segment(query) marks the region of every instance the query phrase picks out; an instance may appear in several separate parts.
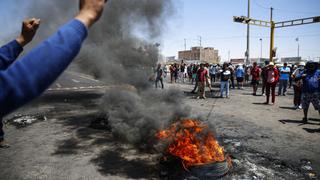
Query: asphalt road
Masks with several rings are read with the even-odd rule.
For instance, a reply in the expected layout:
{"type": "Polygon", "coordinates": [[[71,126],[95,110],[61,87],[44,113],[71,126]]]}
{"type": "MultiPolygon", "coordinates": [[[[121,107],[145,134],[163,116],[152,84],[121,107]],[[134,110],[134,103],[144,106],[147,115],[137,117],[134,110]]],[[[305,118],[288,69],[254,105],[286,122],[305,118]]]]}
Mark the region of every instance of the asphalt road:
{"type": "MultiPolygon", "coordinates": [[[[9,180],[17,180],[24,179],[28,180],[41,179],[47,180],[110,179],[159,179],[160,170],[158,165],[159,153],[141,152],[132,145],[121,142],[116,139],[108,128],[95,128],[91,126],[91,122],[99,118],[99,103],[105,89],[111,88],[89,76],[70,71],[64,74],[43,96],[5,118],[6,121],[17,114],[40,115],[45,116],[46,120],[35,123],[23,128],[18,128],[9,124],[5,125],[6,137],[12,146],[8,149],[0,149],[0,179],[9,180]]],[[[204,100],[197,100],[194,95],[190,93],[192,86],[188,84],[165,84],[166,88],[178,88],[184,97],[182,101],[192,107],[192,114],[207,117],[209,123],[214,125],[217,138],[227,152],[233,157],[234,169],[224,179],[308,179],[312,174],[320,175],[320,121],[319,114],[313,109],[309,110],[311,121],[307,124],[302,124],[302,110],[292,110],[292,90],[289,90],[288,96],[277,97],[276,105],[272,106],[261,105],[264,100],[264,96],[251,96],[251,87],[244,90],[232,90],[230,99],[216,98],[218,89],[214,87],[215,93],[207,93],[208,98],[204,100]]],[[[188,179],[180,175],[163,178],[166,179],[188,179]]]]}
{"type": "Polygon", "coordinates": [[[68,70],[70,71],[67,71],[47,90],[50,91],[56,91],[73,90],[94,89],[105,88],[104,84],[102,82],[95,79],[91,76],[81,73],[68,70]]]}

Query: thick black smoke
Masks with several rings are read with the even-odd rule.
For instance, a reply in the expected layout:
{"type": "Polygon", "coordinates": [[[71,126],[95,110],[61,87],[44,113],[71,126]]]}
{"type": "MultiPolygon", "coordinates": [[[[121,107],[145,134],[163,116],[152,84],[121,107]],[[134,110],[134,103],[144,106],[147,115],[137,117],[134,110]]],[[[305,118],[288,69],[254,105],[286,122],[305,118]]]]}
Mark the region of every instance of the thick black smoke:
{"type": "MultiPolygon", "coordinates": [[[[152,69],[157,63],[159,55],[157,44],[161,38],[161,34],[166,25],[166,21],[174,12],[173,2],[170,0],[109,0],[102,18],[90,31],[88,39],[76,61],[83,70],[110,85],[120,85],[111,90],[107,91],[101,101],[100,110],[109,115],[109,122],[112,128],[112,132],[118,137],[133,144],[144,145],[154,138],[156,131],[167,126],[170,122],[181,117],[186,116],[189,110],[182,105],[178,92],[173,90],[165,91],[156,91],[153,86],[149,81],[150,76],[154,74],[152,69]]],[[[76,10],[75,5],[77,1],[66,0],[46,1],[33,0],[29,3],[36,5],[29,6],[31,15],[42,18],[44,22],[50,22],[42,24],[41,36],[48,35],[53,32],[60,25],[75,14],[76,10]]]]}
{"type": "Polygon", "coordinates": [[[143,145],[153,139],[155,134],[160,128],[164,128],[171,121],[186,115],[188,111],[179,100],[179,93],[175,91],[155,91],[152,83],[149,82],[149,77],[154,74],[152,69],[157,63],[159,55],[157,43],[166,24],[166,19],[172,15],[174,8],[171,0],[163,0],[159,1],[153,0],[115,0],[109,2],[102,20],[96,25],[90,33],[89,43],[84,48],[81,54],[80,64],[98,78],[109,84],[128,85],[133,88],[117,88],[106,92],[105,96],[103,97],[101,109],[108,114],[113,133],[122,139],[126,140],[134,144],[143,145]]]}

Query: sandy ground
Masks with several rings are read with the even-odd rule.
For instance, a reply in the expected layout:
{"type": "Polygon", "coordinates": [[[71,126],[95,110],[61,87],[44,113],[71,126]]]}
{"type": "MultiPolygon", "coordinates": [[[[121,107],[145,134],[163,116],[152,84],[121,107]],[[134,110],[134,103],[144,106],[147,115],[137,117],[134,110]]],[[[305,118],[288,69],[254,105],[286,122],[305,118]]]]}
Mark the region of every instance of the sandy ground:
{"type": "MultiPolygon", "coordinates": [[[[0,178],[5,180],[34,179],[56,180],[65,179],[159,179],[158,155],[140,152],[133,146],[118,142],[109,131],[90,127],[90,122],[97,118],[99,101],[104,89],[92,89],[85,91],[50,91],[37,100],[4,119],[9,119],[17,113],[28,114],[40,114],[46,116],[47,120],[32,124],[24,128],[17,128],[11,125],[5,126],[6,136],[11,145],[10,149],[0,149],[0,178]]],[[[292,93],[290,89],[287,96],[276,97],[276,105],[261,105],[265,97],[251,95],[251,87],[244,90],[232,90],[230,99],[215,98],[219,93],[207,93],[207,100],[197,100],[193,94],[189,93],[192,87],[188,84],[166,84],[166,88],[178,88],[185,97],[182,101],[192,107],[192,114],[205,116],[214,125],[217,136],[220,141],[227,139],[236,139],[241,143],[242,149],[261,154],[270,161],[278,161],[285,165],[300,173],[298,168],[302,161],[308,161],[316,174],[320,174],[320,118],[318,112],[311,108],[309,117],[314,119],[307,124],[301,124],[302,110],[292,110],[292,93]]],[[[250,176],[243,176],[242,179],[254,179],[255,175],[250,176]]],[[[268,179],[268,174],[263,174],[261,179],[268,179]]],[[[295,179],[284,175],[281,179],[295,179]]],[[[240,170],[237,174],[241,177],[240,170]]],[[[213,89],[217,91],[218,87],[213,89]]],[[[237,154],[233,153],[235,158],[237,154]]]]}

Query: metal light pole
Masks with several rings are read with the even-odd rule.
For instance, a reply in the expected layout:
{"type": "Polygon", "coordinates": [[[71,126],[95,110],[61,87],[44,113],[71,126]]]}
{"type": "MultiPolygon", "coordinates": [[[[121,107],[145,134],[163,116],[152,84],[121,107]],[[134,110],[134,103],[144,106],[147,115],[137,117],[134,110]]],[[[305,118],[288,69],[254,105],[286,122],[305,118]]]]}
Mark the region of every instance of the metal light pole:
{"type": "Polygon", "coordinates": [[[260,62],[262,58],[262,38],[258,39],[260,40],[261,51],[260,52],[260,62]]]}
{"type": "MultiPolygon", "coordinates": [[[[250,64],[249,60],[250,56],[250,51],[249,53],[250,49],[250,26],[248,22],[247,27],[247,43],[246,58],[246,64],[250,64]]],[[[248,0],[248,11],[247,18],[250,19],[250,0],[248,0]]]]}
{"type": "Polygon", "coordinates": [[[296,40],[298,47],[297,52],[297,56],[299,59],[300,55],[300,51],[299,38],[297,36],[296,40]]]}
{"type": "Polygon", "coordinates": [[[270,27],[271,25],[270,29],[271,27],[270,34],[270,54],[269,58],[270,56],[269,61],[271,62],[275,62],[273,61],[273,57],[274,53],[273,55],[274,41],[274,35],[275,23],[273,21],[273,9],[271,6],[270,19],[270,27]]]}

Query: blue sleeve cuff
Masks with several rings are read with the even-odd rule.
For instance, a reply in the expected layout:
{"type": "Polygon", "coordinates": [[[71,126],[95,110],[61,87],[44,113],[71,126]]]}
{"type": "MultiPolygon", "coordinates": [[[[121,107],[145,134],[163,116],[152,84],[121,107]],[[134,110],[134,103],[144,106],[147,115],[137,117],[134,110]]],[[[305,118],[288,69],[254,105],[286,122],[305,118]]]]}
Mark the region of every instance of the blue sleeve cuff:
{"type": "Polygon", "coordinates": [[[65,25],[73,27],[76,31],[78,31],[82,41],[84,41],[86,38],[88,34],[88,31],[85,25],[80,21],[76,19],[71,20],[69,23],[68,23],[65,25]]]}
{"type": "Polygon", "coordinates": [[[18,55],[19,54],[23,51],[23,47],[15,40],[12,41],[8,44],[14,49],[14,53],[15,51],[18,55]]]}

